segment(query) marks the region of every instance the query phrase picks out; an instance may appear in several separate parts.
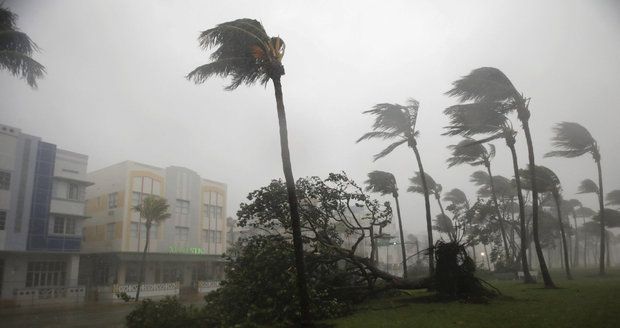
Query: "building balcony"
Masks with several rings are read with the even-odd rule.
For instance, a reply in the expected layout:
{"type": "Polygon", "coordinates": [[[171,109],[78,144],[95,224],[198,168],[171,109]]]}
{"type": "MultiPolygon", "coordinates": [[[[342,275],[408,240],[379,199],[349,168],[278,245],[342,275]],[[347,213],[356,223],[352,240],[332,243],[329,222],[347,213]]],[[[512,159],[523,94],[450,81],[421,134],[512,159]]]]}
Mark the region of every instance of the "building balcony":
{"type": "Polygon", "coordinates": [[[81,201],[76,201],[57,198],[52,198],[50,206],[50,212],[53,213],[66,215],[80,217],[85,217],[85,202],[81,201]]]}

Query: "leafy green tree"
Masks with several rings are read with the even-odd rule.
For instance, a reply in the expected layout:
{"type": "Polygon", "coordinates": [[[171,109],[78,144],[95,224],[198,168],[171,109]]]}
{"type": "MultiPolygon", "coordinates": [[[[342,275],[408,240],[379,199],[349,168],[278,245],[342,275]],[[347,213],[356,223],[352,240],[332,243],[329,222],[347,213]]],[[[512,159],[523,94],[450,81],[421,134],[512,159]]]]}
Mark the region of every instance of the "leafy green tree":
{"type": "Polygon", "coordinates": [[[605,227],[603,181],[602,174],[600,149],[597,142],[586,128],[577,123],[571,122],[562,122],[555,125],[553,129],[555,135],[552,139],[552,146],[555,150],[547,153],[544,157],[557,157],[572,158],[581,156],[589,153],[593,158],[597,166],[598,174],[598,191],[599,209],[601,217],[600,238],[600,260],[599,275],[605,275],[605,269],[604,261],[605,257],[605,227]]]}
{"type": "Polygon", "coordinates": [[[406,264],[407,260],[404,235],[403,231],[401,215],[398,197],[398,190],[395,178],[393,174],[388,172],[375,170],[375,171],[369,173],[368,176],[366,191],[376,192],[382,195],[390,194],[394,197],[397,211],[402,256],[403,274],[403,278],[407,279],[407,266],[406,264]]]}
{"type": "MultiPolygon", "coordinates": [[[[534,149],[529,124],[531,113],[529,109],[529,99],[525,98],[516,88],[507,76],[497,68],[489,67],[481,67],[474,70],[469,74],[453,82],[453,88],[446,93],[450,96],[458,97],[461,103],[471,102],[480,106],[488,105],[505,114],[516,111],[517,118],[521,121],[527,144],[531,179],[533,183],[532,204],[533,210],[532,225],[534,242],[545,287],[550,288],[555,287],[548,270],[538,238],[538,209],[539,203],[534,169],[535,165],[534,149]]],[[[516,152],[513,152],[513,165],[516,169],[516,152]]],[[[507,133],[512,133],[508,130],[503,130],[507,133]]],[[[515,169],[515,179],[518,174],[515,169]]],[[[522,257],[522,267],[524,262],[522,257]]]]}
{"type": "Polygon", "coordinates": [[[46,72],[45,67],[31,57],[34,53],[39,51],[38,47],[26,33],[20,32],[16,25],[17,15],[6,8],[0,2],[0,68],[6,70],[13,75],[26,80],[26,81],[31,88],[37,88],[37,79],[41,79],[46,72]]]}
{"type": "Polygon", "coordinates": [[[150,239],[150,231],[153,224],[157,225],[167,219],[172,215],[168,212],[169,206],[167,203],[166,199],[151,195],[143,199],[142,203],[135,206],[132,209],[140,214],[140,218],[145,220],[146,232],[145,246],[143,251],[140,269],[139,279],[137,288],[135,302],[139,300],[141,286],[144,280],[144,271],[150,239]]]}
{"type": "Polygon", "coordinates": [[[251,85],[257,82],[265,86],[271,79],[274,87],[279,127],[282,163],[288,194],[289,209],[291,213],[291,219],[298,289],[301,308],[301,325],[310,324],[309,309],[309,301],[304,267],[303,248],[298,200],[295,190],[295,181],[292,170],[288,141],[288,134],[285,110],[283,99],[281,79],[285,72],[282,62],[285,51],[285,42],[279,37],[269,37],[261,23],[256,20],[244,18],[220,24],[213,28],[203,31],[199,37],[200,46],[206,50],[213,48],[217,48],[210,56],[211,62],[196,68],[186,76],[198,84],[204,82],[212,76],[231,77],[231,83],[224,89],[233,91],[242,84],[251,85]]]}
{"type": "MultiPolygon", "coordinates": [[[[375,105],[372,109],[364,112],[375,117],[375,121],[373,125],[373,131],[366,133],[356,141],[358,142],[375,138],[384,139],[398,139],[373,157],[375,161],[389,154],[399,146],[406,143],[414,152],[419,170],[424,177],[424,170],[418,148],[418,143],[417,138],[420,132],[416,130],[417,119],[419,107],[419,102],[414,99],[410,99],[406,106],[398,104],[383,103],[375,105]]],[[[430,195],[426,180],[422,179],[422,185],[424,194],[429,251],[429,270],[431,277],[434,273],[434,264],[432,226],[429,195],[430,195]]]]}

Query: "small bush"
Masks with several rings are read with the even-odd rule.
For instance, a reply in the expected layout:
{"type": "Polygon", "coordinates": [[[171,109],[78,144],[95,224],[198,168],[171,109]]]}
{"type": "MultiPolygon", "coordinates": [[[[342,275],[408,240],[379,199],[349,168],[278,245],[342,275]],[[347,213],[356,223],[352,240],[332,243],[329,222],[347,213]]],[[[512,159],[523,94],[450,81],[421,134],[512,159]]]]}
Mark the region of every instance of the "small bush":
{"type": "Polygon", "coordinates": [[[126,318],[127,327],[132,328],[180,328],[217,327],[216,322],[211,319],[206,311],[190,306],[185,306],[180,303],[176,297],[167,297],[159,301],[154,301],[147,299],[141,301],[137,308],[132,311],[126,318]]]}

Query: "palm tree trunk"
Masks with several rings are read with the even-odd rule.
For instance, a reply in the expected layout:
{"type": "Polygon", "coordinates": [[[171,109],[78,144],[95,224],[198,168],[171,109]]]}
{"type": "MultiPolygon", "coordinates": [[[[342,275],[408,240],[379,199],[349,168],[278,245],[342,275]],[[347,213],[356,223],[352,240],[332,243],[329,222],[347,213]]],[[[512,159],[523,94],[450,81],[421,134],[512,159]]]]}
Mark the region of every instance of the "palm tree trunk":
{"type": "Polygon", "coordinates": [[[572,280],[572,276],[570,270],[570,265],[569,261],[568,248],[564,228],[562,220],[562,216],[560,202],[560,198],[558,193],[554,191],[553,195],[556,206],[556,208],[561,236],[563,256],[563,261],[566,274],[568,280],[572,280]]]}
{"type": "MultiPolygon", "coordinates": [[[[583,238],[584,240],[584,268],[587,268],[588,256],[587,250],[588,236],[587,231],[584,229],[583,228],[584,234],[583,238]]],[[[587,218],[583,217],[583,227],[585,228],[586,219],[587,218]]]]}
{"type": "Polygon", "coordinates": [[[573,266],[578,268],[579,264],[579,237],[577,229],[578,229],[576,212],[575,211],[573,207],[572,212],[575,229],[575,236],[574,240],[575,240],[573,259],[573,266]]]}
{"type": "Polygon", "coordinates": [[[150,232],[151,226],[150,222],[146,222],[146,229],[145,244],[142,256],[140,269],[139,276],[138,286],[137,287],[135,301],[138,302],[139,300],[140,292],[142,283],[144,279],[145,264],[150,238],[150,232]]]}
{"type": "Polygon", "coordinates": [[[422,164],[420,155],[416,145],[415,144],[411,145],[415,155],[418,165],[419,171],[421,175],[422,179],[422,184],[424,191],[424,195],[426,215],[428,240],[429,266],[429,275],[433,276],[435,271],[434,262],[434,246],[432,232],[432,223],[430,207],[429,193],[425,177],[425,173],[422,164]]]}
{"type": "Polygon", "coordinates": [[[298,202],[295,187],[295,181],[293,175],[288,144],[288,135],[286,117],[283,99],[281,82],[279,77],[273,79],[277,109],[281,149],[281,153],[283,168],[287,188],[289,207],[290,209],[295,261],[298,293],[301,316],[301,325],[305,326],[310,324],[309,302],[305,270],[300,218],[298,207],[298,202]]]}
{"type": "Polygon", "coordinates": [[[487,264],[488,270],[491,271],[491,267],[490,264],[489,255],[488,253],[486,244],[483,244],[484,248],[485,256],[487,264]]]}
{"type": "Polygon", "coordinates": [[[494,186],[493,177],[491,172],[490,165],[485,165],[487,169],[489,175],[492,197],[492,201],[493,201],[496,214],[499,221],[500,229],[502,237],[506,259],[507,263],[513,263],[510,255],[508,242],[504,225],[504,221],[500,211],[495,190],[494,186]]]}
{"type": "Polygon", "coordinates": [[[603,189],[602,172],[600,160],[600,156],[596,161],[598,173],[599,187],[599,194],[598,196],[600,212],[600,237],[599,270],[599,275],[605,275],[605,225],[603,196],[604,194],[603,189]]]}
{"type": "Polygon", "coordinates": [[[394,195],[397,211],[399,227],[399,231],[401,244],[402,259],[403,271],[403,278],[407,280],[407,266],[406,264],[407,260],[403,230],[401,216],[400,208],[399,203],[398,196],[394,195]]]}
{"type": "Polygon", "coordinates": [[[530,177],[532,192],[532,205],[533,215],[532,224],[534,244],[537,255],[542,277],[546,288],[555,288],[555,285],[549,273],[543,254],[539,237],[539,215],[538,210],[539,206],[538,201],[538,191],[535,170],[535,159],[532,140],[529,125],[528,119],[525,118],[520,121],[522,121],[522,125],[526,139],[528,151],[530,177]]]}

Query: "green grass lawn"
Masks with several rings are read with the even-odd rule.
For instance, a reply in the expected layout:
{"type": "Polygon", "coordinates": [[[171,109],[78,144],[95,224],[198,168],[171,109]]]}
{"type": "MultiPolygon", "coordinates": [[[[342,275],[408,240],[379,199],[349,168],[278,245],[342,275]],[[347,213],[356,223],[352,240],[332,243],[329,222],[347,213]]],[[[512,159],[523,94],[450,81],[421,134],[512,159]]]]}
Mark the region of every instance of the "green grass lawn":
{"type": "Polygon", "coordinates": [[[466,304],[458,302],[440,303],[430,303],[426,300],[429,293],[422,291],[415,291],[408,295],[376,299],[360,305],[355,314],[325,323],[338,327],[497,327],[620,327],[620,272],[615,271],[603,278],[597,278],[593,272],[577,272],[575,280],[569,281],[562,278],[561,271],[551,274],[559,288],[554,290],[543,289],[541,284],[533,285],[526,285],[511,281],[489,281],[504,294],[488,304],[466,304]]]}

